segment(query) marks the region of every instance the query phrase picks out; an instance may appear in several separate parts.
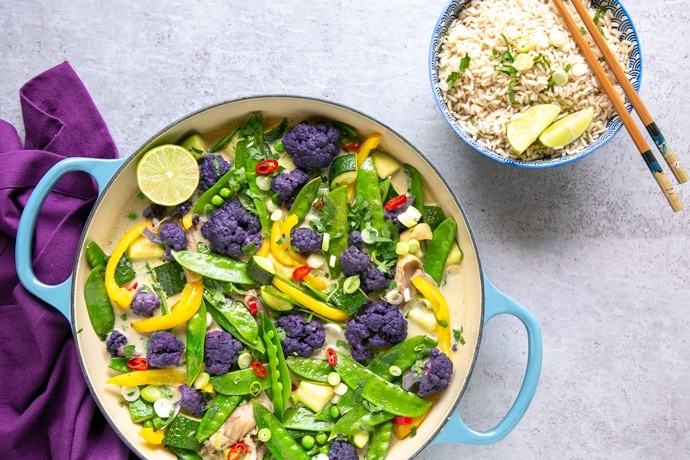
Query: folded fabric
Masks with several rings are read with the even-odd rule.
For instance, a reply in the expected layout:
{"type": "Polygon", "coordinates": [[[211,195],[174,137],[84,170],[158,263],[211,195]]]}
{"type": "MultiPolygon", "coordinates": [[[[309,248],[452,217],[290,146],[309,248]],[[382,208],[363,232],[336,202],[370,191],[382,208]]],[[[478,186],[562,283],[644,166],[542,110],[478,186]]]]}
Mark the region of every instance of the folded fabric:
{"type": "MultiPolygon", "coordinates": [[[[130,451],[107,423],[89,392],[80,367],[69,323],[59,312],[27,292],[19,282],[15,268],[14,245],[20,216],[26,202],[37,182],[56,162],[68,157],[117,158],[117,150],[106,126],[87,90],[69,64],[64,62],[33,78],[19,90],[26,139],[23,147],[16,128],[0,119],[0,272],[0,337],[3,341],[0,356],[0,387],[4,393],[0,399],[0,458],[23,459],[127,459],[130,451]]],[[[84,173],[71,173],[60,180],[43,205],[36,225],[33,258],[34,271],[38,279],[50,285],[66,280],[72,270],[77,245],[85,221],[97,195],[97,189],[92,178],[84,173]]]]}

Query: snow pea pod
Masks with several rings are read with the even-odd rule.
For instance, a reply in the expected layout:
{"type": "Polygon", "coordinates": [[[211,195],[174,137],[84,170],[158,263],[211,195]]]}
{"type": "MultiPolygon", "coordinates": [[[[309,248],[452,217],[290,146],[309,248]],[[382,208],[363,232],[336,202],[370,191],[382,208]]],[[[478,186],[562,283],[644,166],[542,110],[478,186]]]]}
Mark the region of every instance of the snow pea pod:
{"type": "Polygon", "coordinates": [[[256,321],[248,309],[243,303],[226,298],[218,302],[214,302],[211,294],[205,289],[204,297],[207,303],[211,305],[210,312],[213,318],[217,320],[221,326],[226,329],[236,338],[249,347],[263,353],[265,349],[259,337],[259,327],[256,321]],[[219,322],[218,316],[223,317],[219,322]]]}
{"type": "Polygon", "coordinates": [[[294,374],[304,379],[321,383],[328,383],[328,374],[333,372],[333,368],[326,360],[313,358],[307,358],[296,356],[290,356],[286,358],[287,366],[294,374]]]}
{"type": "Polygon", "coordinates": [[[367,431],[373,431],[374,427],[381,423],[394,419],[394,415],[384,411],[371,412],[363,405],[361,404],[356,407],[341,417],[334,425],[331,431],[331,436],[335,436],[340,435],[349,436],[364,430],[367,431]]]}
{"type": "Polygon", "coordinates": [[[427,355],[429,351],[437,345],[437,341],[424,335],[419,335],[407,339],[395,345],[378,356],[370,362],[367,369],[386,380],[391,381],[395,378],[390,372],[391,366],[395,366],[404,371],[412,367],[416,361],[422,359],[427,355]]]}
{"type": "Polygon", "coordinates": [[[333,428],[334,424],[330,422],[316,419],[314,413],[305,407],[299,406],[297,407],[292,407],[285,411],[282,421],[284,427],[289,430],[318,432],[323,431],[329,431],[333,428]]]}
{"type": "Polygon", "coordinates": [[[324,199],[324,204],[332,213],[327,223],[326,231],[331,236],[327,253],[329,259],[334,257],[335,263],[332,267],[329,262],[331,274],[334,278],[340,274],[341,268],[338,260],[338,256],[343,253],[348,246],[348,215],[349,211],[348,190],[348,186],[341,186],[331,191],[324,199]]]}
{"type": "Polygon", "coordinates": [[[226,395],[218,393],[204,413],[196,433],[196,437],[197,441],[202,442],[208,438],[221,427],[228,418],[243,399],[241,395],[226,395]]]}
{"type": "Polygon", "coordinates": [[[90,268],[94,269],[103,270],[105,269],[107,257],[105,253],[95,241],[89,241],[86,246],[85,253],[86,259],[88,264],[90,268]]]}
{"type": "Polygon", "coordinates": [[[298,223],[302,222],[309,211],[317,194],[322,181],[321,177],[317,177],[306,184],[298,193],[289,211],[290,214],[295,214],[298,218],[298,223]]]}
{"type": "Polygon", "coordinates": [[[282,425],[276,417],[269,410],[256,400],[252,400],[254,416],[257,426],[259,430],[266,429],[271,433],[270,438],[264,444],[274,457],[284,460],[310,460],[309,456],[282,425]]]}
{"type": "Polygon", "coordinates": [[[361,387],[361,397],[375,406],[394,415],[414,417],[423,413],[430,407],[431,402],[382,378],[370,371],[346,354],[339,353],[335,369],[340,375],[342,380],[352,389],[361,387]]]}
{"type": "Polygon", "coordinates": [[[412,165],[408,164],[404,164],[403,167],[408,176],[408,194],[414,197],[414,206],[421,211],[423,209],[424,199],[424,194],[422,182],[420,174],[412,165]]]}
{"type": "Polygon", "coordinates": [[[204,253],[192,251],[172,251],[172,255],[179,264],[190,271],[197,273],[205,277],[221,281],[244,285],[257,283],[247,274],[246,262],[211,253],[204,253]]]}
{"type": "Polygon", "coordinates": [[[113,330],[115,322],[115,315],[107,293],[105,283],[103,279],[99,268],[93,268],[88,276],[84,286],[84,298],[89,318],[93,328],[100,340],[106,340],[108,334],[113,330]]]}
{"type": "Polygon", "coordinates": [[[423,262],[424,270],[436,283],[440,283],[444,272],[446,260],[454,242],[456,236],[457,224],[452,217],[448,217],[439,224],[433,232],[432,238],[427,244],[423,262]]]}
{"type": "MultiPolygon", "coordinates": [[[[370,216],[370,221],[371,227],[378,230],[383,228],[384,224],[384,211],[379,184],[379,178],[374,168],[373,159],[368,156],[363,162],[358,170],[355,182],[356,186],[355,195],[355,199],[359,206],[366,208],[370,216]]],[[[360,229],[363,229],[367,226],[364,218],[360,223],[360,229]]]]}
{"type": "Polygon", "coordinates": [[[194,381],[202,370],[204,361],[204,349],[206,330],[206,309],[203,301],[196,313],[187,321],[186,330],[186,356],[187,378],[187,385],[191,387],[194,381]]]}
{"type": "Polygon", "coordinates": [[[217,376],[211,376],[210,382],[217,393],[233,396],[253,395],[257,394],[261,391],[268,389],[271,385],[271,371],[267,368],[268,375],[261,377],[257,376],[253,369],[249,368],[231,372],[217,376]]]}
{"type": "Polygon", "coordinates": [[[379,425],[375,428],[371,437],[370,437],[368,450],[365,456],[365,460],[383,460],[387,454],[391,442],[394,422],[390,420],[379,425]]]}
{"type": "Polygon", "coordinates": [[[282,417],[290,396],[291,390],[291,380],[278,332],[273,322],[262,312],[260,316],[262,335],[266,349],[266,353],[270,372],[271,387],[273,394],[274,414],[280,419],[282,417]]]}

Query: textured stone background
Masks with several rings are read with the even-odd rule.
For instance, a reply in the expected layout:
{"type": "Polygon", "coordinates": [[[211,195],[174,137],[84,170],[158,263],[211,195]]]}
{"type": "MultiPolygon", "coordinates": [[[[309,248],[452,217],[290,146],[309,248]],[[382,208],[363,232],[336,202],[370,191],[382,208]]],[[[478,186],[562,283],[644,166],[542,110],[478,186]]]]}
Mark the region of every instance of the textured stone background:
{"type": "MultiPolygon", "coordinates": [[[[449,458],[688,458],[690,454],[689,314],[690,298],[690,210],[672,213],[625,131],[595,155],[555,170],[533,171],[507,168],[475,154],[456,137],[438,112],[428,83],[427,56],[431,33],[446,0],[427,0],[388,2],[372,0],[251,2],[121,0],[116,2],[0,0],[0,117],[21,127],[18,90],[27,79],[67,59],[84,81],[109,126],[122,155],[130,154],[158,130],[189,112],[220,101],[258,94],[289,94],[319,97],[353,107],[387,124],[427,155],[445,174],[463,204],[473,228],[486,274],[496,286],[533,311],[542,325],[544,345],[543,373],[538,391],[523,420],[505,440],[492,446],[432,446],[421,455],[422,460],[449,458]]],[[[686,167],[690,168],[690,120],[686,109],[690,92],[687,38],[688,10],[686,1],[624,1],[640,35],[644,66],[641,95],[686,167]]],[[[525,363],[526,339],[520,322],[513,318],[497,318],[487,325],[477,366],[460,406],[465,421],[476,429],[489,429],[501,419],[519,388],[525,363]]],[[[689,183],[677,189],[690,208],[689,183]]]]}

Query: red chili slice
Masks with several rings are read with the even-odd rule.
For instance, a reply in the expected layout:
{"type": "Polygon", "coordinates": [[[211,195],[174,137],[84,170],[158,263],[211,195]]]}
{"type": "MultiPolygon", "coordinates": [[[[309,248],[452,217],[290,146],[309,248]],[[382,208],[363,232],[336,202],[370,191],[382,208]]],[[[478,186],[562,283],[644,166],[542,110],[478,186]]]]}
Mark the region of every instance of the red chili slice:
{"type": "Polygon", "coordinates": [[[327,351],[327,359],[328,363],[332,366],[335,366],[337,363],[337,352],[332,348],[328,348],[327,351]]]}
{"type": "Polygon", "coordinates": [[[273,159],[268,159],[260,162],[256,165],[255,169],[256,173],[262,175],[266,175],[271,174],[277,170],[279,165],[277,160],[273,159]]]}
{"type": "Polygon", "coordinates": [[[258,311],[258,304],[256,300],[252,297],[247,297],[245,301],[245,303],[250,312],[251,315],[255,315],[258,311]]]}
{"type": "Polygon", "coordinates": [[[386,203],[384,207],[386,211],[391,211],[396,208],[404,204],[405,203],[407,198],[405,194],[401,194],[403,195],[398,195],[397,197],[393,198],[387,202],[386,203]]]}
{"type": "Polygon", "coordinates": [[[413,421],[412,417],[400,416],[402,417],[395,417],[394,419],[394,423],[398,425],[409,425],[413,423],[413,421]]]}
{"type": "Polygon", "coordinates": [[[359,150],[360,146],[360,144],[355,142],[350,142],[352,143],[347,143],[343,145],[343,148],[350,151],[355,151],[359,150]]]}
{"type": "Polygon", "coordinates": [[[298,267],[294,270],[292,275],[295,280],[300,280],[304,278],[308,275],[309,275],[311,271],[311,267],[307,265],[303,265],[303,266],[298,267]]]}
{"type": "Polygon", "coordinates": [[[127,363],[127,367],[132,370],[135,371],[145,370],[149,368],[149,364],[146,358],[130,358],[127,363]]]}
{"type": "Polygon", "coordinates": [[[252,367],[253,369],[255,374],[260,378],[264,378],[267,376],[267,372],[265,367],[260,361],[256,360],[255,359],[252,363],[252,367]]]}
{"type": "Polygon", "coordinates": [[[239,443],[234,444],[230,450],[227,455],[226,460],[240,460],[246,457],[248,452],[248,448],[246,444],[242,442],[237,442],[239,443]]]}

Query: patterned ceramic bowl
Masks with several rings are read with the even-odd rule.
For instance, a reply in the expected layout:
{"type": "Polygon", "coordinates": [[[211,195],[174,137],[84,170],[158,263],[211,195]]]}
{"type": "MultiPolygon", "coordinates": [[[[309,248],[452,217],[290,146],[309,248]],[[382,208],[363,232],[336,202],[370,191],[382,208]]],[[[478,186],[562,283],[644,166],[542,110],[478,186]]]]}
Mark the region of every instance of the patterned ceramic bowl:
{"type": "MultiPolygon", "coordinates": [[[[531,160],[516,158],[488,147],[483,141],[481,132],[470,133],[463,127],[456,114],[450,107],[444,86],[448,86],[441,75],[444,69],[439,56],[452,24],[470,4],[472,0],[451,0],[442,12],[434,30],[429,52],[429,73],[434,97],[443,116],[460,138],[476,151],[500,163],[523,168],[549,168],[574,162],[591,154],[609,142],[618,132],[622,125],[620,118],[613,111],[611,116],[605,123],[603,130],[596,139],[576,149],[570,154],[531,160]]],[[[635,90],[639,91],[642,73],[642,58],[636,30],[628,13],[618,0],[592,0],[592,8],[605,10],[612,15],[611,22],[620,30],[620,40],[627,42],[629,47],[627,67],[628,75],[635,90]]],[[[630,103],[625,99],[626,106],[631,110],[630,103]]],[[[579,21],[579,17],[573,13],[574,20],[579,21]]]]}

